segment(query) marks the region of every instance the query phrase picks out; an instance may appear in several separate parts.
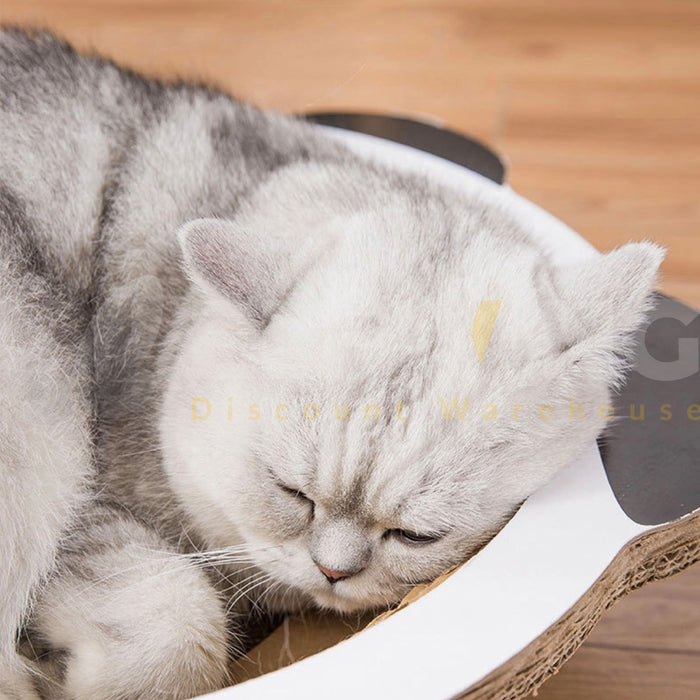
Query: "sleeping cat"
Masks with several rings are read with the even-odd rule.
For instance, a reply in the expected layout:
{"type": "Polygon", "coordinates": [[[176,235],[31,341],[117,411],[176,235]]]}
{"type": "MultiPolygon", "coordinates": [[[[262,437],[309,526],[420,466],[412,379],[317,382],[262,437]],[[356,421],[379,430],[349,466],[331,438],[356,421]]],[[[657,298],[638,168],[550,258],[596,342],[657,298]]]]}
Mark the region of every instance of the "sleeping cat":
{"type": "Polygon", "coordinates": [[[204,86],[148,80],[96,57],[82,56],[49,34],[4,30],[0,40],[0,698],[185,698],[233,683],[227,664],[251,642],[256,610],[271,614],[314,607],[345,612],[384,607],[467,558],[504,524],[521,502],[592,441],[605,424],[600,409],[622,376],[631,336],[643,321],[663,253],[652,244],[631,244],[570,267],[556,268],[507,211],[467,200],[450,189],[362,160],[323,132],[301,121],[256,109],[204,86]],[[479,305],[485,300],[501,302],[486,353],[478,355],[469,336],[479,305]],[[34,658],[18,653],[19,629],[34,658]]]}

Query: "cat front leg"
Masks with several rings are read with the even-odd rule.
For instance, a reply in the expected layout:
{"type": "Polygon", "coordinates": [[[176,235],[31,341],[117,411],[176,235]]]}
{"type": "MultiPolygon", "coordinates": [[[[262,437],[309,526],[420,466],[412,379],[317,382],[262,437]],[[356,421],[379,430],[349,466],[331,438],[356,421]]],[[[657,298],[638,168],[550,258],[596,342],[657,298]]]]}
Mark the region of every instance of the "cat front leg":
{"type": "Polygon", "coordinates": [[[55,576],[38,600],[30,627],[39,642],[64,659],[65,664],[59,697],[74,700],[149,698],[187,698],[221,688],[228,684],[229,637],[227,627],[225,605],[204,572],[189,557],[176,553],[153,532],[121,510],[97,505],[85,525],[68,540],[55,576]]]}

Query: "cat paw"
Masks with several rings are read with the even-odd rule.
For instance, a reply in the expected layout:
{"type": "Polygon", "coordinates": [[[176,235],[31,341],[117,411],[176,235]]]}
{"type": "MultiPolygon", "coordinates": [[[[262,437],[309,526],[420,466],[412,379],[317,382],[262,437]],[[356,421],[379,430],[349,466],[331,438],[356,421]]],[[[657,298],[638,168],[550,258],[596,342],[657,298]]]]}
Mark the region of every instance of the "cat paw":
{"type": "Polygon", "coordinates": [[[171,698],[175,700],[183,700],[220,689],[229,684],[226,648],[222,641],[199,638],[185,634],[176,634],[169,644],[162,644],[159,649],[125,649],[122,645],[105,644],[103,640],[84,640],[72,648],[66,664],[62,693],[66,700],[124,699],[149,698],[171,698]]]}
{"type": "MultiPolygon", "coordinates": [[[[201,570],[163,553],[132,548],[128,557],[125,549],[110,553],[109,565],[92,585],[68,571],[55,579],[38,600],[34,620],[35,630],[50,648],[62,654],[64,667],[62,677],[63,695],[66,700],[130,700],[150,698],[186,699],[228,686],[229,637],[224,604],[201,570]],[[118,573],[110,576],[109,569],[118,573]]],[[[90,559],[91,573],[101,560],[95,555],[90,559]]]]}
{"type": "Polygon", "coordinates": [[[224,626],[208,626],[205,620],[188,620],[186,612],[172,625],[152,620],[143,622],[152,628],[135,634],[129,629],[129,639],[122,636],[124,629],[93,629],[91,634],[81,639],[75,639],[69,650],[63,683],[65,698],[72,700],[155,698],[185,699],[228,686],[228,649],[226,632],[224,626]]]}

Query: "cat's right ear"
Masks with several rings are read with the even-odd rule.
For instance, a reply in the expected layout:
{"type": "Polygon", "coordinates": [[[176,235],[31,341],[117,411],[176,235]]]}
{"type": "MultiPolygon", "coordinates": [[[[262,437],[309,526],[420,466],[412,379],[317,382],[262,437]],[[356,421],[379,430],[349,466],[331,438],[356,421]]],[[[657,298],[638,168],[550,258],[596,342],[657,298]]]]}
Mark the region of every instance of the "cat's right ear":
{"type": "Polygon", "coordinates": [[[228,220],[212,218],[188,221],[178,231],[186,273],[190,280],[206,293],[224,299],[237,306],[250,321],[261,329],[267,325],[272,315],[289,293],[308,262],[309,253],[302,250],[290,251],[282,240],[268,236],[263,236],[247,230],[228,220]]]}
{"type": "Polygon", "coordinates": [[[613,386],[623,379],[620,373],[621,359],[630,357],[633,349],[633,335],[643,324],[654,302],[653,292],[656,286],[659,267],[664,257],[664,249],[652,243],[629,243],[611,252],[596,255],[582,262],[557,269],[550,291],[560,325],[561,356],[568,360],[570,369],[577,368],[577,374],[586,382],[597,376],[604,378],[613,386]]]}

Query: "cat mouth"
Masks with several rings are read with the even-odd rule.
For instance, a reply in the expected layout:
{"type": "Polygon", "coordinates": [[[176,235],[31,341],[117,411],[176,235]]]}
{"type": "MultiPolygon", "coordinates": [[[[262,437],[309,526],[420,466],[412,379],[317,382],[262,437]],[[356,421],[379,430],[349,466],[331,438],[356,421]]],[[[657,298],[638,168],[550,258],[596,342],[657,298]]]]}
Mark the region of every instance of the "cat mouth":
{"type": "Polygon", "coordinates": [[[352,613],[370,610],[384,609],[388,607],[387,596],[369,593],[362,595],[348,591],[346,583],[344,591],[340,581],[333,584],[326,584],[317,588],[311,596],[318,607],[326,610],[331,609],[340,613],[352,613]]]}
{"type": "Polygon", "coordinates": [[[376,607],[366,602],[352,598],[344,598],[336,594],[328,592],[327,596],[314,596],[317,607],[328,610],[329,609],[341,613],[350,613],[357,612],[376,607]]]}

